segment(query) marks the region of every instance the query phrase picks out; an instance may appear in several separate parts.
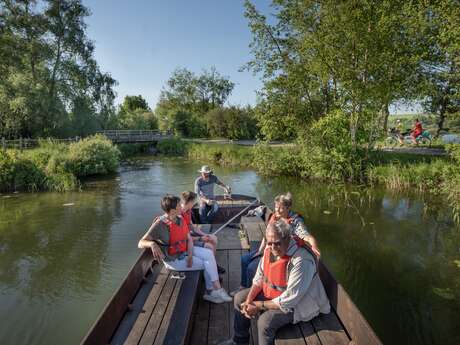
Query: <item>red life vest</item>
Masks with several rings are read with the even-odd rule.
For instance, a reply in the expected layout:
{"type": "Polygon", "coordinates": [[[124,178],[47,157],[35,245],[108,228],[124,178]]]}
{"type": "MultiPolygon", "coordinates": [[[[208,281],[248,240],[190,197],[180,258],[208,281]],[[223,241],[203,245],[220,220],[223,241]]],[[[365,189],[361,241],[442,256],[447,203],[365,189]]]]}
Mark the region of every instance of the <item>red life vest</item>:
{"type": "Polygon", "coordinates": [[[190,225],[192,220],[192,211],[190,210],[186,211],[185,211],[181,213],[183,219],[187,225],[190,225]]]}
{"type": "MultiPolygon", "coordinates": [[[[292,256],[285,255],[281,258],[274,262],[270,262],[270,248],[266,247],[264,252],[263,261],[263,295],[268,299],[273,299],[279,296],[287,289],[288,271],[288,265],[292,256]]],[[[292,237],[296,242],[297,248],[294,253],[301,248],[306,249],[311,255],[315,262],[315,271],[314,275],[318,274],[318,261],[310,246],[304,241],[295,236],[292,237]]]]}
{"type": "Polygon", "coordinates": [[[270,248],[265,248],[263,259],[263,275],[264,273],[263,282],[263,295],[268,299],[273,299],[279,296],[286,290],[287,286],[287,266],[291,257],[286,255],[274,262],[270,262],[270,248]]]}
{"type": "Polygon", "coordinates": [[[162,217],[162,221],[169,227],[169,235],[168,254],[170,255],[181,254],[187,250],[187,237],[189,232],[189,228],[187,222],[181,218],[181,223],[178,225],[170,220],[166,217],[162,217]]]}

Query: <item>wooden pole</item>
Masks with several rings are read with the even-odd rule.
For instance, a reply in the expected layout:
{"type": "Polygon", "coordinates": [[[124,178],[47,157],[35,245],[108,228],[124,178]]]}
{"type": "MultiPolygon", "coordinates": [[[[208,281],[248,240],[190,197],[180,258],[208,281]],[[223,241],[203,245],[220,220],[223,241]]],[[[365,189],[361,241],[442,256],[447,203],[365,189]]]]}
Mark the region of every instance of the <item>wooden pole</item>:
{"type": "Polygon", "coordinates": [[[5,152],[6,150],[6,141],[4,137],[2,137],[2,147],[5,152]]]}

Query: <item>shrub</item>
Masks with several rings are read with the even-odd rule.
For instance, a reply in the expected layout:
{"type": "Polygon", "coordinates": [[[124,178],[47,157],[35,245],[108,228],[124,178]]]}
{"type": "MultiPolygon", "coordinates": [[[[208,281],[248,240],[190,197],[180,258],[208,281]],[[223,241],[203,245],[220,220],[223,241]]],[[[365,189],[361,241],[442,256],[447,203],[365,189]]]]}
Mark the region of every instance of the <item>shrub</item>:
{"type": "Polygon", "coordinates": [[[42,190],[46,182],[46,175],[34,162],[26,157],[21,155],[16,151],[0,151],[0,191],[7,191],[17,190],[30,191],[42,190]]]}
{"type": "Polygon", "coordinates": [[[353,143],[350,133],[350,121],[348,116],[342,111],[334,111],[314,122],[306,134],[305,139],[300,143],[301,147],[301,159],[305,167],[303,173],[306,177],[310,177],[330,178],[338,180],[364,180],[364,171],[368,161],[365,147],[369,134],[366,126],[366,119],[363,115],[362,124],[356,128],[355,143],[353,143]]]}
{"type": "Polygon", "coordinates": [[[265,144],[258,144],[254,149],[253,165],[259,172],[265,175],[273,175],[302,176],[306,175],[306,168],[303,163],[304,163],[300,155],[300,148],[292,146],[284,147],[272,147],[265,144]]]}
{"type": "Polygon", "coordinates": [[[182,140],[178,138],[173,138],[164,140],[158,142],[157,147],[158,153],[166,155],[181,155],[185,154],[186,150],[186,143],[182,140]]]}
{"type": "Polygon", "coordinates": [[[76,143],[71,144],[69,148],[69,157],[73,172],[77,177],[81,177],[93,175],[104,174],[115,172],[118,166],[120,154],[119,150],[104,136],[100,135],[94,135],[76,143]]]}

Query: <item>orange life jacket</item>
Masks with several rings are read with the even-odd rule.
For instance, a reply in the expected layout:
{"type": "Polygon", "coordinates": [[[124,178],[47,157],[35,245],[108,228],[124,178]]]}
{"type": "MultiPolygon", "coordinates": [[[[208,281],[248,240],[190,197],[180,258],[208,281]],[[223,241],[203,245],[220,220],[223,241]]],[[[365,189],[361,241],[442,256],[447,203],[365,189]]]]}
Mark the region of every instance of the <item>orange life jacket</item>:
{"type": "Polygon", "coordinates": [[[291,257],[286,255],[274,262],[270,262],[270,248],[266,247],[264,252],[263,261],[263,294],[266,298],[270,300],[275,298],[279,296],[286,290],[287,286],[287,266],[291,257]]]}
{"type": "MultiPolygon", "coordinates": [[[[274,262],[270,262],[270,248],[266,247],[264,251],[263,262],[263,295],[270,300],[279,296],[287,289],[288,271],[288,265],[292,256],[286,255],[274,262]]],[[[315,271],[314,275],[318,274],[318,260],[316,256],[312,251],[308,243],[294,235],[293,237],[298,248],[296,250],[303,248],[309,252],[315,261],[315,271]]]]}
{"type": "Polygon", "coordinates": [[[187,225],[191,224],[192,218],[191,220],[192,216],[192,211],[190,210],[186,211],[181,213],[183,219],[187,225]]]}
{"type": "Polygon", "coordinates": [[[168,254],[170,255],[181,254],[187,250],[187,236],[189,232],[189,228],[187,222],[183,219],[181,219],[181,223],[182,224],[178,225],[170,220],[166,217],[162,217],[162,221],[168,226],[169,230],[169,235],[168,254]]]}

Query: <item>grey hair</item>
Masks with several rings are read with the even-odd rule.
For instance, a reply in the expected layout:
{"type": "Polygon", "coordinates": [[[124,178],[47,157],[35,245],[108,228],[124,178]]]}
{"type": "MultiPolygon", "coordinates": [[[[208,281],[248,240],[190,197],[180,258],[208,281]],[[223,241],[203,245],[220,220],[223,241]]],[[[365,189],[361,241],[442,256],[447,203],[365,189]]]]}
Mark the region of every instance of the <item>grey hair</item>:
{"type": "Polygon", "coordinates": [[[275,197],[275,202],[281,203],[284,206],[288,208],[290,208],[292,205],[292,194],[289,192],[288,192],[284,194],[281,194],[275,197]]]}
{"type": "Polygon", "coordinates": [[[281,220],[274,223],[268,225],[266,231],[270,230],[274,232],[281,240],[285,241],[291,237],[290,226],[285,222],[281,220]]]}

